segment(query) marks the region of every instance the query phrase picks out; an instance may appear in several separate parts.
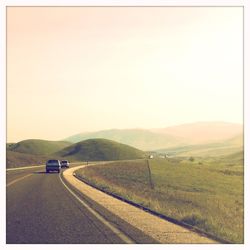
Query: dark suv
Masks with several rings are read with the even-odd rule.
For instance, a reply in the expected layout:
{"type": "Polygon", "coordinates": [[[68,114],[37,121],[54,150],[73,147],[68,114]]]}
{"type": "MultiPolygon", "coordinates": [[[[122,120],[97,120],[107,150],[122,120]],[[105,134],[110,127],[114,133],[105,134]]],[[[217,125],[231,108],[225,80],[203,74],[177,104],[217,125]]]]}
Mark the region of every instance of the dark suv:
{"type": "Polygon", "coordinates": [[[46,173],[49,173],[51,171],[58,171],[56,172],[60,173],[61,165],[60,161],[58,160],[48,160],[46,164],[46,173]]]}

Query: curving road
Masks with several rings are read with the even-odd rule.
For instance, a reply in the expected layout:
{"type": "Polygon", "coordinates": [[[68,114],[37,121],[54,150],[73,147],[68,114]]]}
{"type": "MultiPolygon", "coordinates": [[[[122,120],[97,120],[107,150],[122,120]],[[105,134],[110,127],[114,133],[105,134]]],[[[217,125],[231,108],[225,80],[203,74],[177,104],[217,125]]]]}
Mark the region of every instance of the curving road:
{"type": "Polygon", "coordinates": [[[64,174],[53,173],[46,174],[44,166],[12,170],[7,170],[6,177],[6,244],[18,244],[22,243],[35,244],[44,244],[48,243],[57,244],[69,243],[70,244],[110,244],[114,243],[118,244],[125,243],[189,243],[219,243],[217,241],[210,239],[205,236],[177,225],[146,212],[140,209],[101,192],[87,185],[75,178],[72,174],[78,168],[84,166],[79,166],[68,170],[64,174]]]}
{"type": "Polygon", "coordinates": [[[70,192],[63,184],[60,176],[56,173],[45,174],[44,167],[32,168],[21,170],[6,171],[6,193],[7,197],[6,220],[6,244],[25,243],[33,244],[36,243],[46,244],[44,243],[93,243],[97,244],[102,243],[136,243],[136,240],[127,237],[126,233],[119,231],[119,229],[115,230],[115,226],[104,222],[88,209],[75,197],[70,192]]]}

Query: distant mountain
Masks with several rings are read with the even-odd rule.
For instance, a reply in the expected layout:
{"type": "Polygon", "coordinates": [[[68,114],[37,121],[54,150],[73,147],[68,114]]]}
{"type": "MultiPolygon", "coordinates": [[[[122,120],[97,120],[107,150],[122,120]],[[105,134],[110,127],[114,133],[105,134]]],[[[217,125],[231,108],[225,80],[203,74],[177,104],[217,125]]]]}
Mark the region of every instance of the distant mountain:
{"type": "Polygon", "coordinates": [[[144,158],[145,153],[142,151],[124,144],[118,143],[117,142],[105,139],[91,139],[82,141],[65,148],[59,152],[55,153],[55,156],[71,160],[81,161],[92,160],[90,161],[109,160],[120,160],[135,159],[144,158]]]}
{"type": "Polygon", "coordinates": [[[200,144],[212,142],[225,140],[233,137],[243,133],[243,125],[239,124],[230,123],[224,122],[199,122],[195,123],[185,124],[181,125],[168,127],[161,129],[154,129],[151,131],[158,133],[170,135],[174,137],[176,136],[184,138],[188,144],[200,144]]]}
{"type": "Polygon", "coordinates": [[[105,130],[96,132],[88,133],[82,133],[71,136],[63,140],[73,142],[77,142],[88,139],[101,138],[112,140],[129,145],[142,150],[149,150],[156,149],[178,145],[184,145],[183,139],[175,135],[175,136],[164,134],[156,133],[148,130],[138,129],[113,129],[111,130],[105,130]]]}
{"type": "Polygon", "coordinates": [[[10,151],[34,155],[48,155],[58,151],[72,144],[72,143],[65,141],[50,141],[44,140],[30,139],[28,140],[24,140],[17,143],[15,143],[7,144],[7,150],[10,151]]]}
{"type": "Polygon", "coordinates": [[[238,154],[239,152],[243,152],[244,147],[243,142],[243,134],[242,134],[226,140],[223,140],[212,143],[202,144],[189,145],[178,147],[168,148],[157,150],[158,153],[162,153],[171,155],[176,156],[197,156],[201,157],[214,156],[221,156],[225,155],[238,154]]]}
{"type": "Polygon", "coordinates": [[[77,142],[88,139],[101,138],[113,140],[122,143],[135,147],[142,150],[157,150],[157,149],[183,146],[187,145],[202,144],[217,142],[228,139],[243,133],[243,125],[223,122],[196,122],[198,123],[193,123],[174,126],[164,128],[152,129],[148,130],[144,129],[120,129],[104,130],[95,132],[85,133],[80,133],[69,137],[63,140],[73,142],[77,142]]]}

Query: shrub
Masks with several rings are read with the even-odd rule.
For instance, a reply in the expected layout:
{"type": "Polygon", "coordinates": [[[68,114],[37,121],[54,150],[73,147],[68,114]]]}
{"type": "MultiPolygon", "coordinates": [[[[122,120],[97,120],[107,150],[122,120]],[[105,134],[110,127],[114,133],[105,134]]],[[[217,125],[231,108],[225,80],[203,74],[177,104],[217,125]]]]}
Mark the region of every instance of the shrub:
{"type": "Polygon", "coordinates": [[[181,221],[192,226],[197,226],[195,227],[201,228],[205,230],[209,230],[210,228],[208,224],[207,223],[206,219],[201,217],[201,215],[195,214],[191,214],[193,215],[189,215],[183,218],[181,221]]]}
{"type": "Polygon", "coordinates": [[[195,159],[191,156],[189,159],[189,161],[193,162],[194,160],[195,159]]]}

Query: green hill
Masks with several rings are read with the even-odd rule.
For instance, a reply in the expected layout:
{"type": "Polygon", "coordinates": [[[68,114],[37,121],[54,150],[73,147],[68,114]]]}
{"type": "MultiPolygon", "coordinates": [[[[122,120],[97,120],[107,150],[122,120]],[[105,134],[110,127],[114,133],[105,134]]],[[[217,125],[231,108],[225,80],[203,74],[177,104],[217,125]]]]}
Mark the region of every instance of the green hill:
{"type": "Polygon", "coordinates": [[[6,167],[8,168],[21,167],[25,166],[38,165],[45,164],[45,163],[48,159],[46,156],[36,155],[29,154],[16,152],[8,150],[7,149],[6,156],[6,167]]]}
{"type": "Polygon", "coordinates": [[[90,139],[88,140],[82,141],[65,148],[56,153],[55,156],[60,157],[66,158],[72,160],[84,161],[89,160],[95,161],[104,160],[118,160],[135,159],[144,158],[144,152],[135,148],[129,146],[124,144],[118,143],[117,142],[105,139],[90,139]]]}
{"type": "Polygon", "coordinates": [[[112,140],[129,145],[136,148],[143,150],[149,150],[175,146],[179,145],[183,145],[183,139],[178,137],[179,136],[174,136],[152,132],[148,130],[140,129],[114,129],[110,130],[106,130],[90,133],[82,133],[71,136],[63,140],[73,142],[77,142],[89,139],[102,138],[112,140]]]}
{"type": "Polygon", "coordinates": [[[48,155],[58,151],[72,144],[70,142],[60,141],[50,141],[44,140],[30,139],[28,140],[24,140],[17,143],[11,144],[7,144],[7,150],[15,152],[28,154],[33,155],[48,155]]]}

